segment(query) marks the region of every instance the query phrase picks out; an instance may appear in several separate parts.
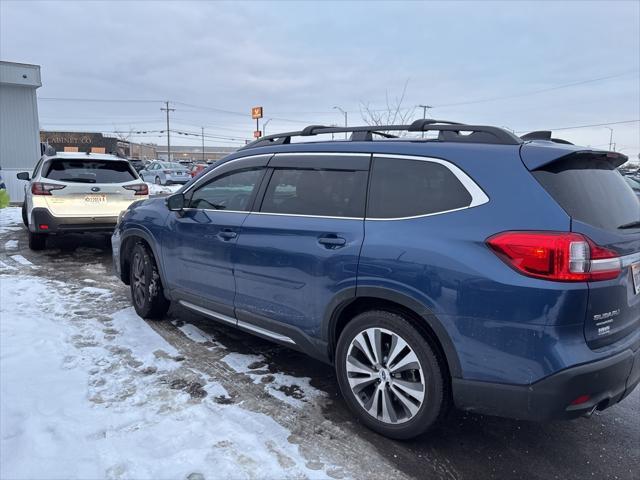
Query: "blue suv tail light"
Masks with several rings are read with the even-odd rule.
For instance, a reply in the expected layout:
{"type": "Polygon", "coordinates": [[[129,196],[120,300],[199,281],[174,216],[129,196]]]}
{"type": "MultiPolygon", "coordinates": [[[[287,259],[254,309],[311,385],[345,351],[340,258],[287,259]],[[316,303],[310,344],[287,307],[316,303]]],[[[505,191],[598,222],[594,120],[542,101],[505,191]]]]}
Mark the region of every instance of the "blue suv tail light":
{"type": "Polygon", "coordinates": [[[617,253],[597,245],[590,239],[583,235],[569,232],[540,232],[512,231],[498,234],[491,237],[487,240],[487,244],[505,263],[524,275],[547,280],[570,282],[599,281],[616,278],[621,273],[621,263],[617,253]]]}

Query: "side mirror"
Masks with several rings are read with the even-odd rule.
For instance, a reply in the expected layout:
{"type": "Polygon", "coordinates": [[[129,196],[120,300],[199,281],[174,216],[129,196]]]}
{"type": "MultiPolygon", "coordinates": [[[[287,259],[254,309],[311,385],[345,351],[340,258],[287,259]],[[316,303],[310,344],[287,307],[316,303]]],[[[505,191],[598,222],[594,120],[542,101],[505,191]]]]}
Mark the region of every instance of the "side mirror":
{"type": "Polygon", "coordinates": [[[30,177],[28,172],[21,172],[16,175],[18,179],[28,181],[30,180],[30,177]]]}
{"type": "Polygon", "coordinates": [[[170,211],[180,211],[184,209],[185,205],[185,199],[184,195],[180,193],[176,193],[168,197],[166,201],[167,206],[170,211]]]}

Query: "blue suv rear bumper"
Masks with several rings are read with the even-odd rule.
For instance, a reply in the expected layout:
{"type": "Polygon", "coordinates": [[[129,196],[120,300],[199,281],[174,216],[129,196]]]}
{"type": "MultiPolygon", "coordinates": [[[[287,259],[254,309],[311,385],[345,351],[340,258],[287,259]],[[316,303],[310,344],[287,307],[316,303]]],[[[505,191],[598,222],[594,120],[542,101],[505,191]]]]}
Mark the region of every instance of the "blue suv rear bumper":
{"type": "Polygon", "coordinates": [[[636,344],[634,349],[629,348],[611,357],[569,368],[547,377],[530,385],[513,385],[458,379],[454,379],[452,384],[454,401],[458,408],[479,413],[519,419],[536,421],[574,418],[592,413],[595,409],[602,410],[617,403],[630,394],[640,381],[640,346],[636,344]],[[577,404],[571,404],[577,399],[588,394],[588,399],[577,404]]]}

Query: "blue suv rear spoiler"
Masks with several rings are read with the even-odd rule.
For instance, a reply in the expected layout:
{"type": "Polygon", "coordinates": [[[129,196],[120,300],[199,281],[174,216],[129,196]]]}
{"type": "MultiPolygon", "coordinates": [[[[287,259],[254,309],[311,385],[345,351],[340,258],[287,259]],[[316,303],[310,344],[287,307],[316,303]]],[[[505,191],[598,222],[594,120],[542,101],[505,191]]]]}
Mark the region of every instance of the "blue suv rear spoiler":
{"type": "Polygon", "coordinates": [[[595,150],[574,145],[557,143],[549,141],[531,141],[523,144],[520,148],[520,157],[527,168],[532,171],[569,156],[584,156],[593,157],[595,156],[605,158],[611,162],[614,169],[627,161],[628,157],[620,153],[603,150],[595,150]]]}

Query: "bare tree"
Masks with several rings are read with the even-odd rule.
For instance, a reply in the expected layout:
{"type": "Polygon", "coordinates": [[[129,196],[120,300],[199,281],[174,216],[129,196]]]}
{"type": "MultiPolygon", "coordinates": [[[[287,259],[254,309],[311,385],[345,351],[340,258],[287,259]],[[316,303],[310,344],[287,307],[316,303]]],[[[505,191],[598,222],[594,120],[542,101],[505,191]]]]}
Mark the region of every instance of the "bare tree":
{"type": "Polygon", "coordinates": [[[378,109],[372,108],[369,102],[360,102],[360,111],[363,121],[368,125],[385,125],[406,124],[411,123],[414,117],[416,108],[415,106],[409,107],[403,107],[409,80],[407,79],[404,84],[401,94],[398,97],[390,98],[388,91],[385,91],[386,108],[378,109]]]}
{"type": "Polygon", "coordinates": [[[129,156],[133,156],[132,153],[132,144],[131,137],[133,136],[134,132],[133,128],[130,127],[128,132],[122,131],[116,128],[116,126],[114,123],[114,131],[115,137],[119,140],[119,144],[116,152],[111,152],[118,156],[123,157],[127,156],[124,143],[129,146],[129,156]]]}

